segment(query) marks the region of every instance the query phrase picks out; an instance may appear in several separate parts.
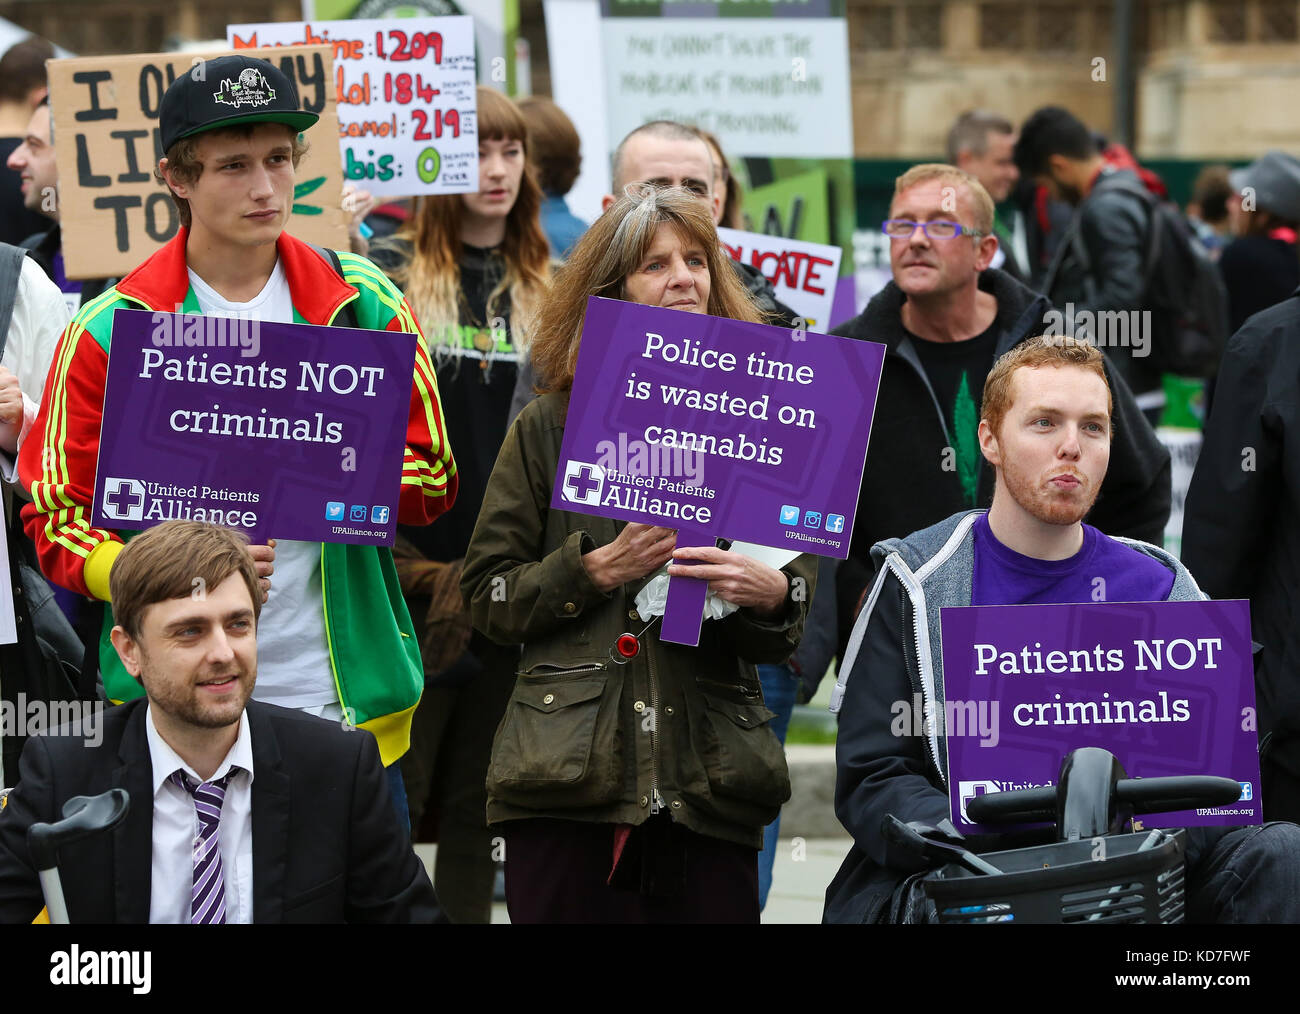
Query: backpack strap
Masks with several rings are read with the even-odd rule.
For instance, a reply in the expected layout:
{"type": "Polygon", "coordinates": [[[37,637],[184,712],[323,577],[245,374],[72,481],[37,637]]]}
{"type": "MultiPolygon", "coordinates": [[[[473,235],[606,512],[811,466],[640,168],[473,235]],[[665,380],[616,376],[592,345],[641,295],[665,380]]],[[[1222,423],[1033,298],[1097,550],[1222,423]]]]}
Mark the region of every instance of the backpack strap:
{"type": "Polygon", "coordinates": [[[0,356],[2,356],[7,343],[8,333],[17,296],[21,273],[26,257],[26,251],[8,244],[0,243],[0,356]]]}
{"type": "MultiPolygon", "coordinates": [[[[309,244],[319,257],[332,267],[335,273],[346,282],[340,258],[335,250],[326,248],[313,244],[309,244]]],[[[353,301],[346,304],[335,319],[333,326],[356,328],[360,326],[353,301]]]]}

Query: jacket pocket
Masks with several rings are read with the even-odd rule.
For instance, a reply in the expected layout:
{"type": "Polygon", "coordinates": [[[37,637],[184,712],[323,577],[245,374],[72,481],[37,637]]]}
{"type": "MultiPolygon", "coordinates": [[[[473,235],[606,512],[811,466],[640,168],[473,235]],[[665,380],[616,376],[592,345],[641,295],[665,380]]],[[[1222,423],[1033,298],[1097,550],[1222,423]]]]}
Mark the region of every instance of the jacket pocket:
{"type": "Polygon", "coordinates": [[[761,704],[740,703],[703,692],[707,730],[704,761],[710,784],[717,794],[768,805],[780,805],[790,797],[789,773],[782,746],[768,724],[776,714],[761,704]]]}
{"type": "Polygon", "coordinates": [[[486,788],[492,797],[507,803],[537,809],[557,807],[586,807],[606,804],[617,798],[622,781],[621,740],[618,725],[617,692],[610,694],[609,673],[583,668],[574,670],[548,672],[541,678],[519,677],[494,741],[486,788]]]}
{"type": "Polygon", "coordinates": [[[285,900],[283,912],[283,922],[296,924],[326,922],[340,923],[345,920],[342,903],[345,893],[344,875],[340,874],[316,886],[285,900]]]}

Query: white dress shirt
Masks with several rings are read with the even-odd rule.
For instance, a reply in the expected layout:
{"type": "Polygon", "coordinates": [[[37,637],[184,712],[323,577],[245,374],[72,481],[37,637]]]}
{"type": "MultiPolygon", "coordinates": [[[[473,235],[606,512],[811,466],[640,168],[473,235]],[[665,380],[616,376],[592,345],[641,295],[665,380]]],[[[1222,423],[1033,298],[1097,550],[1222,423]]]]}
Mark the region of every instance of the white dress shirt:
{"type": "MultiPolygon", "coordinates": [[[[192,795],[170,779],[178,769],[199,783],[205,781],[168,746],[155,727],[150,704],[146,716],[146,730],[153,775],[153,812],[150,923],[190,923],[194,864],[193,847],[199,836],[200,827],[192,795]]],[[[249,724],[246,712],[242,714],[236,741],[209,781],[223,777],[233,767],[238,769],[226,787],[218,830],[226,903],[227,924],[253,922],[251,783],[254,775],[249,724]]]]}

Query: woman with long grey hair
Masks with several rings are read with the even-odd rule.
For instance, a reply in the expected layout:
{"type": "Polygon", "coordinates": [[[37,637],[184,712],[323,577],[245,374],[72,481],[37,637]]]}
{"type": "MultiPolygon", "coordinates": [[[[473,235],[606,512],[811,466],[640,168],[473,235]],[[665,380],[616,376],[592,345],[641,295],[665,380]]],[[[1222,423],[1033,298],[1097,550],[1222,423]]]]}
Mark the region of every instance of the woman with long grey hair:
{"type": "Polygon", "coordinates": [[[494,641],[524,644],[510,705],[496,733],[488,776],[488,819],[506,839],[506,895],[512,922],[758,922],[757,857],[763,830],[790,792],[782,748],[770,728],[754,663],[784,661],[797,645],[809,596],[790,592],[815,582],[813,558],[801,556],[780,570],[715,546],[680,547],[672,529],[553,510],[550,503],[588,298],[594,295],[754,322],[762,317],[722,253],[706,207],[684,191],[642,187],[613,204],[574,247],[536,321],[532,350],[547,390],[524,409],[505,438],[466,557],[462,585],[475,626],[494,641]],[[710,590],[739,609],[704,623],[697,648],[660,640],[656,621],[640,617],[635,596],[655,573],[676,558],[702,561],[693,567],[671,564],[667,570],[708,579],[710,590]]]}

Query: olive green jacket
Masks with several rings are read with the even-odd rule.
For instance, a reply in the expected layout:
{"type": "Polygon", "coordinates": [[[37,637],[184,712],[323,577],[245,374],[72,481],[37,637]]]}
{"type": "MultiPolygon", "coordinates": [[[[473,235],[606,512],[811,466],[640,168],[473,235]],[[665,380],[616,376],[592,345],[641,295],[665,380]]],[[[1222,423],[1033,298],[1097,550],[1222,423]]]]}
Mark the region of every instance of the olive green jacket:
{"type": "Polygon", "coordinates": [[[799,642],[816,575],[816,558],[803,554],[783,569],[791,583],[782,617],[766,622],[745,609],[703,624],[698,648],[658,640],[658,623],[642,639],[642,651],[623,665],[611,661],[615,640],[624,632],[639,633],[647,624],[634,610],[643,579],[606,594],[594,587],[581,556],[614,540],[624,523],[549,508],[568,402],[568,395],[546,395],[528,404],[507,434],[494,469],[465,561],[461,585],[476,628],[498,643],[524,644],[513,695],[496,733],[487,781],[489,823],[532,817],[556,817],[597,822],[639,824],[649,816],[656,791],[674,820],[697,832],[759,849],[763,830],[791,793],[784,751],[768,723],[774,714],[764,706],[755,663],[783,663],[799,642]]]}

